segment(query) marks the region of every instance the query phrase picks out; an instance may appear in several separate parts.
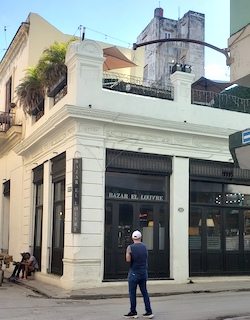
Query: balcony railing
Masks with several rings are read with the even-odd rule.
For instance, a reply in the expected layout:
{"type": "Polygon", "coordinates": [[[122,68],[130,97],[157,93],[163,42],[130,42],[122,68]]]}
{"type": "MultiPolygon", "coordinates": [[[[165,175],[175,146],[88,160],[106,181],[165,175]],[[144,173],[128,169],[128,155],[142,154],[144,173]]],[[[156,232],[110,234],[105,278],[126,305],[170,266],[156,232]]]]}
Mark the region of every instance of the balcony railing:
{"type": "Polygon", "coordinates": [[[156,81],[148,80],[138,77],[112,72],[103,72],[103,88],[127,93],[152,97],[163,99],[173,100],[173,86],[168,83],[161,81],[156,81]]]}
{"type": "Polygon", "coordinates": [[[0,112],[0,132],[6,132],[10,127],[14,125],[14,114],[7,112],[0,112]]]}
{"type": "Polygon", "coordinates": [[[223,93],[215,93],[210,91],[206,91],[194,89],[192,89],[191,96],[191,103],[193,104],[205,106],[233,111],[245,113],[250,113],[250,99],[246,99],[235,96],[230,95],[223,93]]]}

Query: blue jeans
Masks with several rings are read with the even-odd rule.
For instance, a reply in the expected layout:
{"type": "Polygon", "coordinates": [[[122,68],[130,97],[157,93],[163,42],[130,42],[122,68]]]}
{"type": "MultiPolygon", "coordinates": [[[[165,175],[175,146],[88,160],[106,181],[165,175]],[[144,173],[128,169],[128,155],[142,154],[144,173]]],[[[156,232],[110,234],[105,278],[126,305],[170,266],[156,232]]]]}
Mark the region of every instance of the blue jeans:
{"type": "Polygon", "coordinates": [[[139,285],[140,290],[143,296],[145,307],[146,312],[150,314],[152,313],[152,311],[150,303],[150,299],[147,290],[147,280],[148,276],[147,272],[143,273],[135,273],[131,271],[129,271],[128,276],[128,281],[130,300],[130,307],[131,305],[130,311],[133,313],[137,313],[136,308],[136,295],[137,285],[139,285]]]}

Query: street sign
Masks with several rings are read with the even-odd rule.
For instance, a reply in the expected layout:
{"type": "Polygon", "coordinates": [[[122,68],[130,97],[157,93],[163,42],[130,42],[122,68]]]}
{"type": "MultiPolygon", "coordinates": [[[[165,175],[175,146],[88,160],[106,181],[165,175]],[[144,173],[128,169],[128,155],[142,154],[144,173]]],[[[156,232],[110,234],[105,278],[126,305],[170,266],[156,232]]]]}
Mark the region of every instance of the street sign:
{"type": "Polygon", "coordinates": [[[250,129],[243,131],[242,134],[242,144],[250,143],[250,129]]]}

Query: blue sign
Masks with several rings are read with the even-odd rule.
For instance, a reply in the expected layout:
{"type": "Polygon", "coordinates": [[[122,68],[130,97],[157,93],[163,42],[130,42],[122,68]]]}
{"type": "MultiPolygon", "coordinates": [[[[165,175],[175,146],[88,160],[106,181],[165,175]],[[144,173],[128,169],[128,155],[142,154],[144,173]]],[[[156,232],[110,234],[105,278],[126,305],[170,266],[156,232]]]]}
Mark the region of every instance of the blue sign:
{"type": "Polygon", "coordinates": [[[242,134],[242,144],[250,143],[250,130],[245,130],[247,131],[243,131],[242,134]]]}

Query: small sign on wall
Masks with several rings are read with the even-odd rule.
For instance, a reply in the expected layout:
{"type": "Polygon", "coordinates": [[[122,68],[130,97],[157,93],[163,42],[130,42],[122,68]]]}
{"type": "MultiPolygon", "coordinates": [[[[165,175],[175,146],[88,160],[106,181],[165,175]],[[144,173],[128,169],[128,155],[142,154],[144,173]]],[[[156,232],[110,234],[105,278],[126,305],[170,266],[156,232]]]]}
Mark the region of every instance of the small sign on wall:
{"type": "Polygon", "coordinates": [[[82,191],[81,193],[82,185],[82,158],[74,158],[73,160],[72,181],[72,233],[81,233],[81,201],[82,191]]]}

